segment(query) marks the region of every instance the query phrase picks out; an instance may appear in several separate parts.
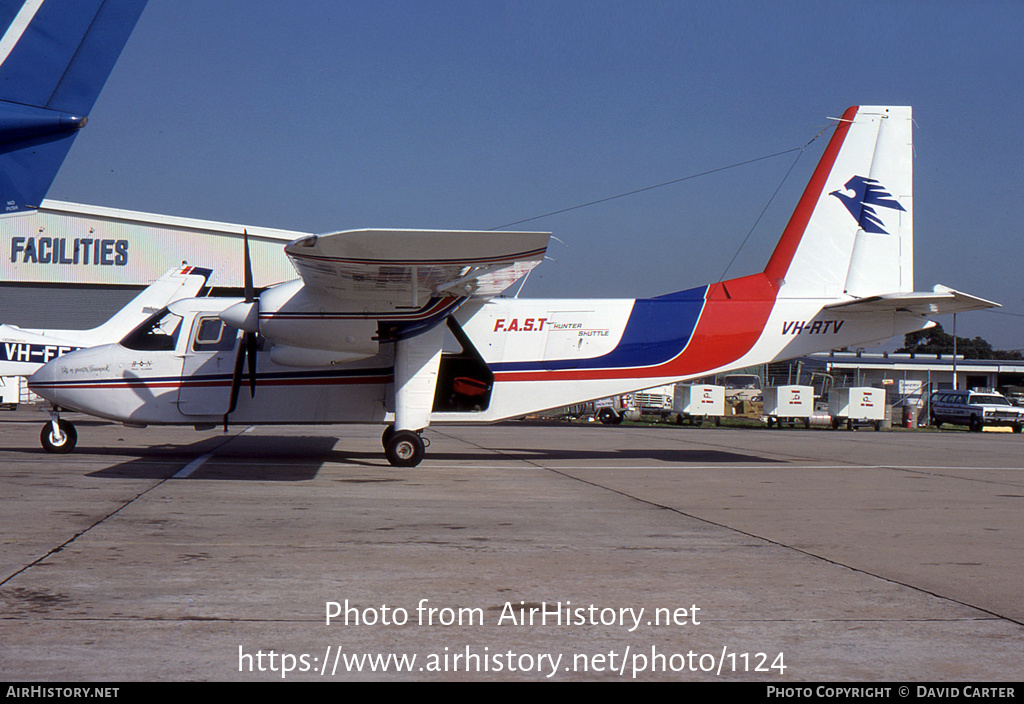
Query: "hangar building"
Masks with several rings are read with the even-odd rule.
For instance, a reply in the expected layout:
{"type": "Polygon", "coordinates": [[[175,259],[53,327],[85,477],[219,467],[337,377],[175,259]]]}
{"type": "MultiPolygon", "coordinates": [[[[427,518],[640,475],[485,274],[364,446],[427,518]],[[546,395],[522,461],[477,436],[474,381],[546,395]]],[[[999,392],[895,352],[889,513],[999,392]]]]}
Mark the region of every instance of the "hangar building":
{"type": "Polygon", "coordinates": [[[0,322],[29,328],[86,329],[99,325],[167,270],[184,262],[214,270],[209,285],[215,289],[240,289],[243,282],[243,231],[248,231],[255,287],[259,288],[298,277],[284,253],[285,244],[308,233],[167,216],[48,200],[37,209],[7,214],[0,218],[0,322]]]}

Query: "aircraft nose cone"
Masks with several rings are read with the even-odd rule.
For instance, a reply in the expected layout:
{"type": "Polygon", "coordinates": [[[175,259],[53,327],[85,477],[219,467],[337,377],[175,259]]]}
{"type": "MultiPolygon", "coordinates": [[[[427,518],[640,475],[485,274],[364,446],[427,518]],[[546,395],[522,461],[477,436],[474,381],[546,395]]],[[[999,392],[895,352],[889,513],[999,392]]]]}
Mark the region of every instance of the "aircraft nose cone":
{"type": "Polygon", "coordinates": [[[238,303],[227,308],[219,313],[219,318],[228,325],[246,332],[257,332],[258,326],[258,308],[255,301],[238,303]]]}
{"type": "Polygon", "coordinates": [[[28,389],[32,392],[53,403],[57,403],[57,396],[55,386],[57,379],[57,369],[56,365],[58,360],[54,360],[44,365],[28,378],[27,383],[28,389]]]}

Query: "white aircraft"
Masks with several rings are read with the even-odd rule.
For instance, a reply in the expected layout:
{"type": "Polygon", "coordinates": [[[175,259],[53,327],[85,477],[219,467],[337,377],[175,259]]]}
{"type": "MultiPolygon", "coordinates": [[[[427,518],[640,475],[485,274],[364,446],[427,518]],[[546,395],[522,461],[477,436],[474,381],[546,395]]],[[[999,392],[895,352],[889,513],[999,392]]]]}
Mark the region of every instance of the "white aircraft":
{"type": "Polygon", "coordinates": [[[208,269],[183,265],[169,270],[102,325],[92,329],[83,330],[28,329],[0,323],[0,376],[30,376],[46,363],[71,351],[119,340],[168,304],[182,298],[191,298],[199,295],[212,272],[208,269]]]}
{"type": "Polygon", "coordinates": [[[913,293],[912,170],[911,110],[907,107],[851,107],[845,112],[764,271],[647,300],[528,300],[497,295],[542,261],[549,237],[545,233],[363,230],[299,238],[285,247],[301,278],[254,296],[247,250],[245,299],[205,298],[176,301],[116,344],[73,352],[44,366],[29,381],[29,388],[55,405],[41,438],[47,451],[68,452],[75,446],[76,432],[57,409],[71,409],[136,426],[155,424],[286,424],[382,423],[384,452],[391,465],[414,466],[424,457],[423,429],[431,423],[488,422],[839,347],[866,344],[932,326],[927,316],[989,307],[996,304],[942,287],[927,293],[913,293]],[[239,395],[243,376],[248,376],[250,394],[239,395]]]}

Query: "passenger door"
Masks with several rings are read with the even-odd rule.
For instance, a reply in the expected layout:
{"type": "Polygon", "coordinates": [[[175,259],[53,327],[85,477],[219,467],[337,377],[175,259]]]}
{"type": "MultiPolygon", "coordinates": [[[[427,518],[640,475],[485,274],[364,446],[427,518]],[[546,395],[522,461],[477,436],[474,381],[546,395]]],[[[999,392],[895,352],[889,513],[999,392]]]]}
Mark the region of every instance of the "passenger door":
{"type": "Polygon", "coordinates": [[[193,324],[188,345],[183,358],[182,379],[178,399],[178,407],[181,413],[188,415],[222,415],[228,412],[230,401],[230,391],[238,341],[238,330],[226,325],[215,315],[198,315],[193,324]]]}

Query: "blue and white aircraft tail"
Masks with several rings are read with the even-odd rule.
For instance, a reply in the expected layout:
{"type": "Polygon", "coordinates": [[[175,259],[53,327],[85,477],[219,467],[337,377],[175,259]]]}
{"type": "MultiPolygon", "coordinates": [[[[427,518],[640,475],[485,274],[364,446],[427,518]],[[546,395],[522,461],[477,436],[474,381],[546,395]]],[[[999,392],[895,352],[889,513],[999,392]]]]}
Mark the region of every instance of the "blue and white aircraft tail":
{"type": "Polygon", "coordinates": [[[46,195],[79,130],[85,126],[90,111],[145,6],[145,0],[18,0],[0,3],[0,169],[0,213],[18,212],[38,206],[46,195]]]}

